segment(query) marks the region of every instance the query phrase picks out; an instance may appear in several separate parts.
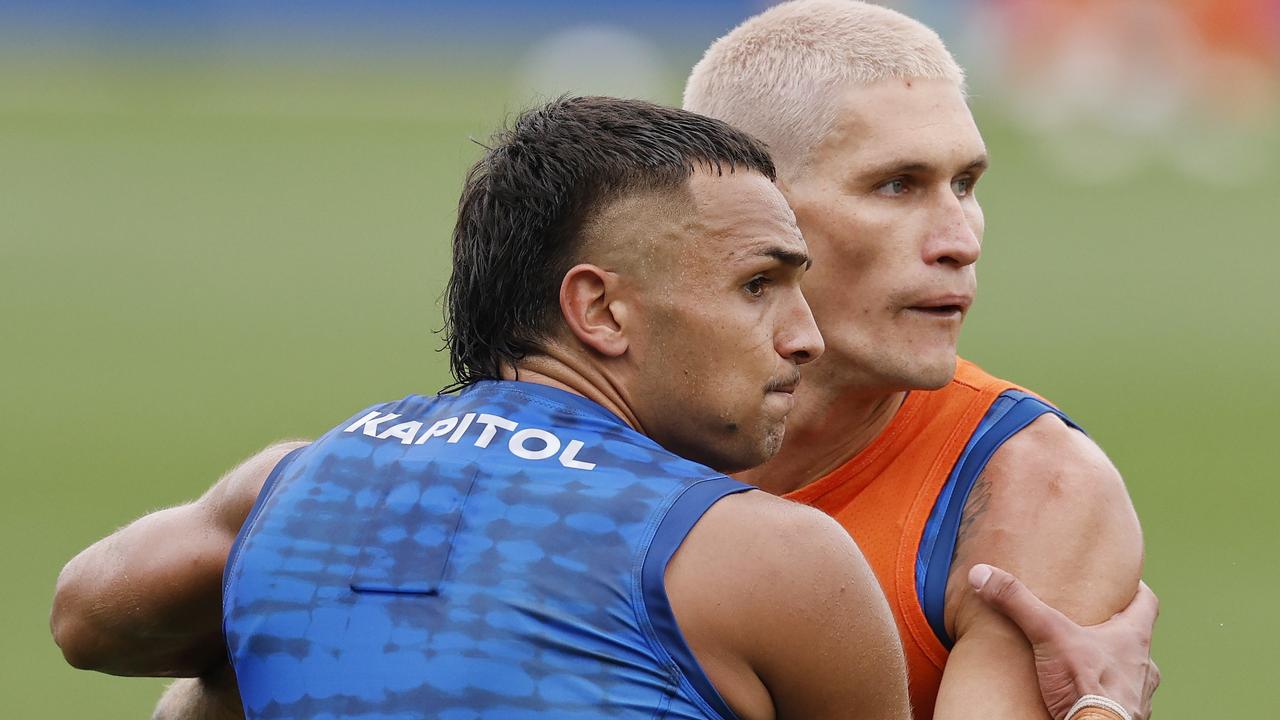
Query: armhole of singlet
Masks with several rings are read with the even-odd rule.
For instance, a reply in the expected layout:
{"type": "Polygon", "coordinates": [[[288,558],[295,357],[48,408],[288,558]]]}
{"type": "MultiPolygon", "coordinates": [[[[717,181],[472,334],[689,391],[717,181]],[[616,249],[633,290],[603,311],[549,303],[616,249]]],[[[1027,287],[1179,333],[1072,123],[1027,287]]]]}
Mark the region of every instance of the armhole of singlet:
{"type": "Polygon", "coordinates": [[[973,486],[996,451],[1010,438],[1044,414],[1056,415],[1071,428],[1084,431],[1057,408],[1026,392],[1010,390],[1001,394],[993,403],[966,445],[938,497],[926,524],[917,555],[915,577],[918,600],[928,622],[938,640],[950,651],[955,643],[946,630],[944,618],[945,594],[964,508],[973,486]]]}
{"type": "Polygon", "coordinates": [[[672,504],[656,528],[641,566],[641,589],[644,612],[659,643],[698,698],[707,706],[704,710],[712,712],[725,720],[738,720],[714,686],[697,660],[677,624],[665,587],[665,572],[670,560],[698,521],[715,502],[729,495],[753,489],[752,487],[726,477],[719,477],[701,481],[686,488],[672,504]]]}
{"type": "Polygon", "coordinates": [[[272,469],[257,496],[252,507],[236,537],[229,552],[223,575],[223,605],[225,613],[226,599],[230,592],[232,580],[243,542],[256,521],[284,471],[307,446],[294,449],[281,458],[272,469]]]}

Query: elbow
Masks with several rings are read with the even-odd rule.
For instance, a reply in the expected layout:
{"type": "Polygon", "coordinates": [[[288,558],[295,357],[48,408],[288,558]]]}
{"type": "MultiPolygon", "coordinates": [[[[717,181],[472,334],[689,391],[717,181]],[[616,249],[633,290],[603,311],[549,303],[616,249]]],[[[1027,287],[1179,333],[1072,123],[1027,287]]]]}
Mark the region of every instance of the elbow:
{"type": "Polygon", "coordinates": [[[54,641],[60,649],[66,662],[73,667],[82,670],[96,670],[101,669],[100,654],[93,651],[93,643],[87,640],[87,633],[83,632],[79,624],[60,617],[56,616],[51,621],[51,628],[54,641]]]}
{"type": "Polygon", "coordinates": [[[59,578],[53,601],[50,619],[50,629],[54,641],[61,651],[66,662],[77,669],[96,670],[102,668],[105,657],[88,607],[68,568],[64,570],[59,578]]]}

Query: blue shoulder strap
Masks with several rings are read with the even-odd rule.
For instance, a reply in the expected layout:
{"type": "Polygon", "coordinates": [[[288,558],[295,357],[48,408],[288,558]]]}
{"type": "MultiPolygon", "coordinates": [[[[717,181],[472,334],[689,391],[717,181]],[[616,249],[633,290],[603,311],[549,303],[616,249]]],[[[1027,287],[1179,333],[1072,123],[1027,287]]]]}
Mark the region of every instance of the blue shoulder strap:
{"type": "Polygon", "coordinates": [[[697,482],[687,487],[670,507],[655,531],[642,563],[641,582],[644,608],[650,625],[662,648],[669,655],[685,685],[695,693],[695,697],[705,705],[703,709],[724,720],[738,720],[736,715],[715,688],[693,654],[678,626],[665,589],[665,573],[668,563],[696,523],[713,504],[725,496],[753,489],[755,487],[721,476],[697,482]]]}
{"type": "Polygon", "coordinates": [[[1026,392],[1011,390],[1000,395],[992,405],[962,452],[936,501],[925,528],[916,560],[915,576],[918,599],[926,617],[937,638],[949,649],[955,644],[945,629],[944,614],[945,593],[964,507],[976,481],[995,452],[1011,437],[1044,414],[1055,414],[1073,429],[1081,428],[1057,408],[1026,392]]]}

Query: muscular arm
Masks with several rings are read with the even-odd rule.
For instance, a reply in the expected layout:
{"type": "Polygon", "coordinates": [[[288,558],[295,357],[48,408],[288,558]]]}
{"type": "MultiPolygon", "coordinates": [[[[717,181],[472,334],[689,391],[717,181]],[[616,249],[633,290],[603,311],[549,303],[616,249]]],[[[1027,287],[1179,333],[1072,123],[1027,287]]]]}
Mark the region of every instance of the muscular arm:
{"type": "Polygon", "coordinates": [[[966,579],[972,565],[984,562],[1004,568],[1021,578],[1035,594],[1079,624],[1101,623],[1128,605],[1137,590],[1142,562],[1142,534],[1121,478],[1097,445],[1053,416],[1044,416],[1013,437],[997,452],[973,490],[967,504],[946,596],[946,621],[956,642],[944,672],[935,715],[936,720],[976,717],[1020,719],[1049,717],[1040,693],[1031,646],[1021,631],[1009,620],[978,599],[966,579]]]}
{"type": "Polygon", "coordinates": [[[120,675],[197,676],[226,663],[221,631],[221,579],[229,550],[270,470],[286,454],[304,443],[272,445],[230,472],[195,502],[151,513],[87,548],[66,564],[58,579],[50,623],[55,640],[72,666],[120,675]]]}
{"type": "Polygon", "coordinates": [[[862,720],[908,720],[910,716],[903,655],[888,605],[864,557],[843,528],[819,511],[755,492],[729,497],[717,503],[695,527],[667,570],[667,589],[681,629],[714,684],[739,717],[820,720],[843,718],[862,720]]]}

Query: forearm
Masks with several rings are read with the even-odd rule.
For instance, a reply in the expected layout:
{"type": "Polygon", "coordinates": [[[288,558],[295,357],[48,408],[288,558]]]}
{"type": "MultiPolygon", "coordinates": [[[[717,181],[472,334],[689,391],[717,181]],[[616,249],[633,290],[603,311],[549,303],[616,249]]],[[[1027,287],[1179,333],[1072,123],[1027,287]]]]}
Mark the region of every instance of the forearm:
{"type": "Polygon", "coordinates": [[[297,440],[271,445],[228,473],[195,502],[149,514],[83,551],[65,567],[59,577],[51,618],[51,629],[68,662],[77,667],[122,675],[195,677],[225,665],[226,650],[221,630],[221,582],[229,551],[273,467],[288,453],[306,444],[297,440]]]}
{"type": "Polygon", "coordinates": [[[165,510],[146,516],[86,549],[66,565],[59,577],[51,618],[51,629],[68,662],[77,667],[121,675],[192,676],[207,671],[224,657],[220,637],[220,578],[230,541],[199,522],[200,508],[190,505],[165,510]]]}
{"type": "MultiPolygon", "coordinates": [[[[947,661],[935,711],[935,720],[953,720],[977,716],[985,718],[1061,718],[1068,707],[1083,694],[1099,692],[1100,688],[1087,682],[1108,669],[1122,677],[1136,678],[1140,689],[1146,663],[1131,663],[1116,657],[1098,656],[1096,644],[1104,638],[1095,638],[1093,644],[1081,639],[1079,646],[1036,645],[1009,619],[989,609],[970,604],[964,620],[959,626],[958,639],[947,661]]],[[[1104,585],[1128,586],[1128,576],[1118,580],[1113,576],[1101,582],[1088,583],[1084,581],[1060,584],[1052,593],[1058,603],[1070,607],[1088,623],[1111,616],[1117,608],[1093,604],[1077,589],[1090,587],[1094,597],[1105,597],[1104,585]]],[[[1044,605],[1045,615],[1052,613],[1074,628],[1073,620],[1044,605]]],[[[968,587],[968,583],[957,578],[952,580],[956,588],[968,587]]],[[[1126,645],[1115,650],[1126,654],[1135,649],[1126,645]]],[[[1141,658],[1146,659],[1145,648],[1136,648],[1141,658]]]]}
{"type": "Polygon", "coordinates": [[[987,720],[1020,720],[1051,719],[1040,694],[1032,651],[1017,629],[1010,624],[987,633],[964,638],[955,645],[948,659],[935,708],[934,720],[966,720],[977,717],[987,720]]]}

